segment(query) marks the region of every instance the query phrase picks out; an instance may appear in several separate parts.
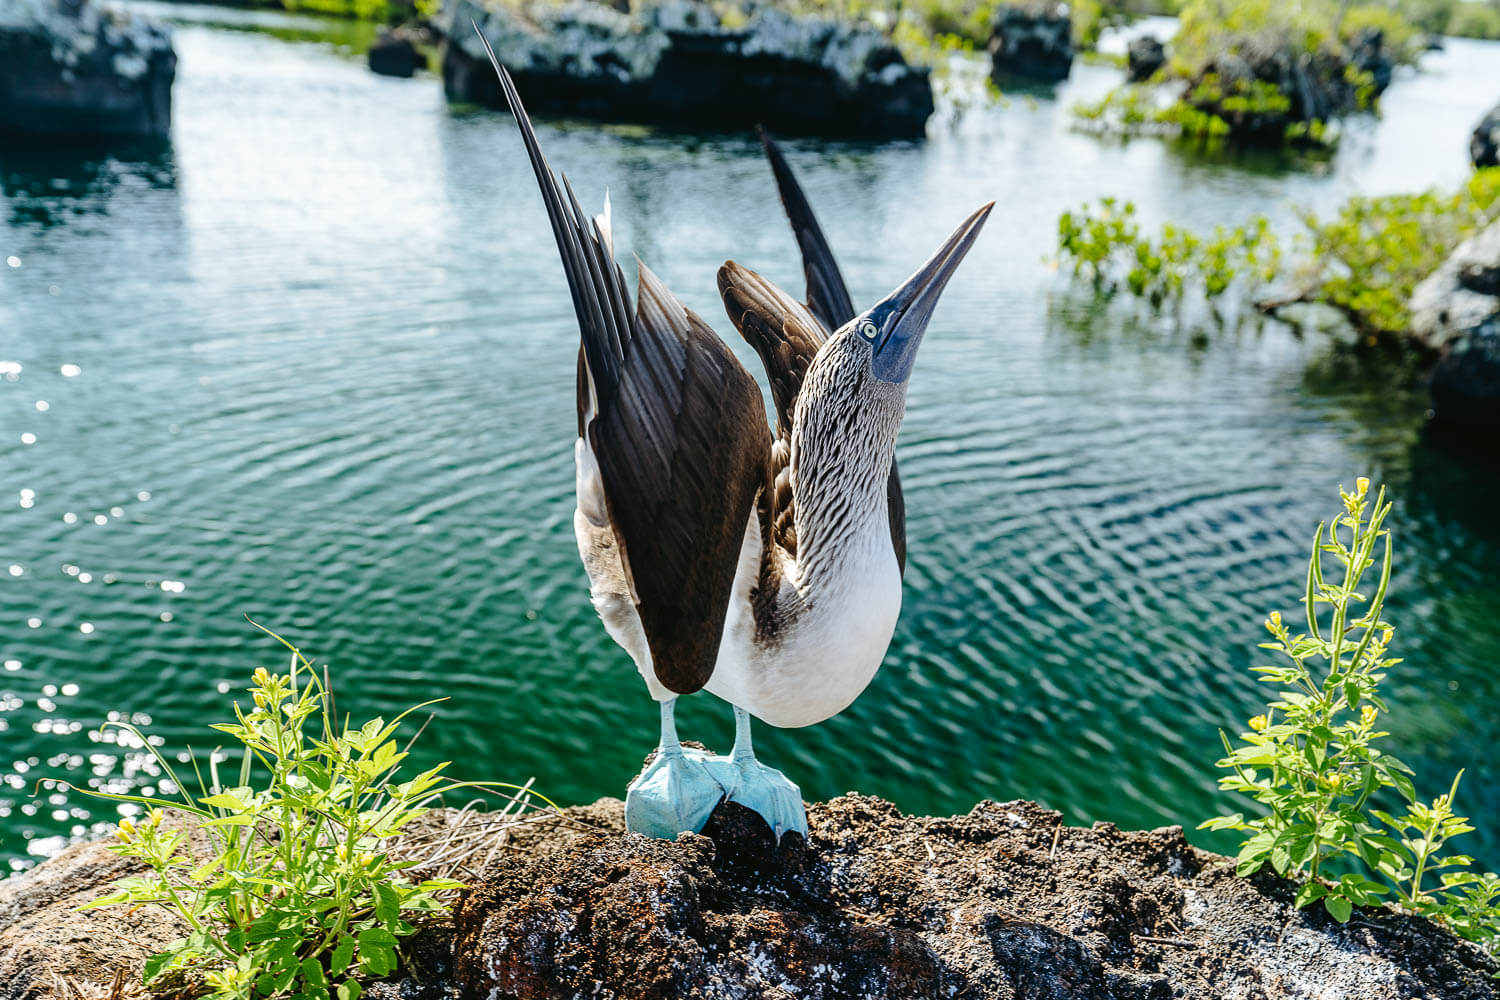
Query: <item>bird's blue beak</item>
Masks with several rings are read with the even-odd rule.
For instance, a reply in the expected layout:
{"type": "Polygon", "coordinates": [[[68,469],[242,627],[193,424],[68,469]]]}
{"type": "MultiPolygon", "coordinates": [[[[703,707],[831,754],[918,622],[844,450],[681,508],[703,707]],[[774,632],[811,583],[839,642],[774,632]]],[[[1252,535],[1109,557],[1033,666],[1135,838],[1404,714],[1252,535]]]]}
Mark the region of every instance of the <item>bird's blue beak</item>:
{"type": "Polygon", "coordinates": [[[871,343],[873,348],[872,371],[877,378],[890,383],[903,383],[909,378],[917,351],[939,297],[952,275],[975,241],[994,205],[991,201],[968,217],[929,260],[899,288],[853,321],[857,334],[871,343]]]}

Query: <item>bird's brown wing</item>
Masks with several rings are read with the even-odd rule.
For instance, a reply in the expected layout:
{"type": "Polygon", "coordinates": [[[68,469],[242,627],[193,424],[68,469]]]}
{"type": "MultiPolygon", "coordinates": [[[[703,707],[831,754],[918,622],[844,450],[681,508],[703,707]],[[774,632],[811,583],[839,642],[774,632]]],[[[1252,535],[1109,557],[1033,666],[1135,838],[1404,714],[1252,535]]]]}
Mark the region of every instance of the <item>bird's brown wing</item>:
{"type": "Polygon", "coordinates": [[[647,267],[641,265],[635,314],[605,228],[584,216],[564,179],[561,189],[548,166],[509,75],[495,61],[495,69],[520,128],[554,232],[579,320],[583,356],[579,390],[580,425],[599,464],[609,519],[659,680],[673,692],[688,693],[703,687],[713,671],[745,533],[758,495],[766,483],[770,435],[758,385],[721,340],[698,316],[685,308],[647,267]]]}
{"type": "Polygon", "coordinates": [[[797,551],[793,495],[790,476],[790,443],[794,406],[808,369],[827,335],[810,311],[755,272],[730,260],[719,269],[718,286],[729,319],[758,353],[767,372],[777,416],[777,438],[770,451],[769,476],[774,485],[766,517],[772,529],[772,540],[794,558],[797,551]]]}
{"type": "MultiPolygon", "coordinates": [[[[801,186],[774,140],[763,129],[760,134],[784,207],[801,252],[807,285],[807,310],[758,276],[754,277],[775,295],[749,288],[750,282],[739,282],[746,301],[732,305],[725,299],[732,320],[761,356],[771,383],[778,414],[778,436],[789,437],[791,415],[797,394],[814,355],[827,336],[853,319],[856,314],[837,262],[801,186]],[[778,316],[796,314],[809,312],[819,321],[811,336],[799,335],[808,328],[806,323],[781,324],[782,334],[776,334],[778,316]],[[756,333],[748,332],[735,313],[748,314],[750,306],[767,317],[756,333]]],[[[904,500],[897,463],[893,460],[887,486],[888,513],[893,549],[903,574],[906,554],[904,500]]],[[[720,291],[725,295],[725,274],[720,270],[720,291]]],[[[776,521],[790,520],[789,509],[784,519],[778,506],[776,521]]],[[[778,484],[787,479],[783,472],[776,477],[778,484]]]]}

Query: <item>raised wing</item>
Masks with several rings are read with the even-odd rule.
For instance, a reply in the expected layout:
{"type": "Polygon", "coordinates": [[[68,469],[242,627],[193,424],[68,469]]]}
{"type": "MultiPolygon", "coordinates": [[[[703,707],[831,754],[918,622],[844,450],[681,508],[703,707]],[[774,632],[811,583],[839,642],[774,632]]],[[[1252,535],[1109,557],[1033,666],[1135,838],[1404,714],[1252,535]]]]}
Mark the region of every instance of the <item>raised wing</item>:
{"type": "Polygon", "coordinates": [[[772,283],[755,272],[729,260],[718,271],[718,288],[728,316],[744,338],[759,354],[768,375],[777,417],[777,436],[789,439],[795,401],[812,360],[828,336],[828,331],[802,303],[798,303],[772,283]]]}
{"type": "MultiPolygon", "coordinates": [[[[854,318],[856,314],[838,265],[803,190],[774,140],[762,129],[759,135],[775,175],[779,193],[802,254],[807,285],[807,306],[795,301],[755,273],[730,261],[719,272],[719,288],[732,322],[760,356],[768,374],[777,411],[778,439],[789,440],[793,410],[804,376],[818,349],[830,334],[854,318]]],[[[789,480],[785,470],[790,450],[774,448],[772,474],[777,485],[773,518],[777,540],[795,555],[789,480]]],[[[905,562],[904,500],[897,463],[893,461],[887,487],[888,511],[893,549],[903,574],[905,562]]]]}
{"type": "Polygon", "coordinates": [[[856,313],[840,270],[819,224],[796,178],[774,140],[762,129],[759,134],[773,171],[784,207],[803,257],[809,307],[828,332],[836,330],[855,317],[856,313]]]}
{"type": "Polygon", "coordinates": [[[580,428],[599,465],[609,518],[659,681],[678,694],[701,689],[713,672],[745,532],[758,494],[766,483],[770,436],[758,386],[721,340],[697,315],[686,309],[645,265],[641,265],[635,314],[603,220],[587,220],[564,179],[561,189],[550,171],[510,76],[489,53],[518,124],[556,237],[579,323],[582,347],[579,393],[580,428]]]}

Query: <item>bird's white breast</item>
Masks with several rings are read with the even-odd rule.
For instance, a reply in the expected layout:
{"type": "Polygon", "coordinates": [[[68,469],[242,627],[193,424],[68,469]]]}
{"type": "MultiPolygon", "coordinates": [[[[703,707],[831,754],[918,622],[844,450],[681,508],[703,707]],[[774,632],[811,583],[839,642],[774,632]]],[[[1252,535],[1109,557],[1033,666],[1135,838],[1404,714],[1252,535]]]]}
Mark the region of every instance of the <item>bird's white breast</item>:
{"type": "Polygon", "coordinates": [[[891,543],[884,509],[861,524],[842,548],[837,565],[826,567],[816,581],[801,581],[795,561],[787,565],[777,603],[784,612],[779,628],[771,636],[759,635],[749,595],[758,580],[761,552],[759,522],[754,515],[750,518],[716,669],[706,687],[712,693],[749,711],[754,716],[777,727],[801,727],[824,721],[849,706],[870,683],[888,648],[901,607],[901,576],[891,543]]]}

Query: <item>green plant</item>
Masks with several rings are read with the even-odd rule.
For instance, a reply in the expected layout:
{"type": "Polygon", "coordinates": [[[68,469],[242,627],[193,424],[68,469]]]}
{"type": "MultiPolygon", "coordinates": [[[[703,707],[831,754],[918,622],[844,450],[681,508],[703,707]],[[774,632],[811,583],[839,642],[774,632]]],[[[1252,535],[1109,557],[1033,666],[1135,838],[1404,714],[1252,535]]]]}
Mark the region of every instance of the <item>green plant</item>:
{"type": "Polygon", "coordinates": [[[1058,217],[1058,258],[1100,288],[1124,288],[1155,306],[1179,299],[1195,287],[1211,300],[1239,284],[1264,312],[1275,312],[1297,303],[1322,304],[1342,314],[1359,334],[1370,336],[1404,334],[1410,327],[1409,301],[1417,284],[1441,265],[1462,240],[1500,216],[1500,168],[1479,169],[1458,191],[1350,198],[1330,219],[1303,213],[1303,229],[1289,253],[1261,215],[1243,224],[1198,235],[1169,223],[1155,236],[1143,235],[1131,203],[1109,198],[1058,217]]]}
{"type": "Polygon", "coordinates": [[[1500,7],[1477,2],[1460,2],[1455,5],[1452,17],[1445,32],[1455,36],[1486,39],[1500,39],[1500,7]]]}
{"type": "MultiPolygon", "coordinates": [[[[1083,132],[1132,138],[1147,135],[1193,140],[1217,146],[1236,131],[1237,124],[1261,117],[1281,121],[1290,109],[1290,99],[1277,88],[1263,81],[1233,82],[1227,89],[1217,74],[1205,73],[1191,86],[1174,96],[1164,96],[1169,89],[1156,82],[1117,85],[1096,102],[1079,102],[1070,109],[1074,125],[1083,132]]],[[[1330,149],[1336,145],[1337,135],[1324,121],[1290,121],[1282,125],[1282,138],[1287,144],[1330,149]]]]}
{"type": "Polygon", "coordinates": [[[1299,907],[1321,898],[1335,919],[1347,920],[1353,905],[1371,903],[1387,889],[1358,873],[1348,873],[1332,884],[1317,881],[1327,864],[1345,854],[1364,859],[1372,869],[1382,860],[1380,835],[1365,817],[1366,804],[1378,788],[1399,788],[1408,799],[1416,798],[1406,766],[1373,745],[1387,734],[1374,729],[1380,712],[1386,709],[1377,687],[1392,662],[1385,655],[1394,630],[1379,618],[1390,577],[1391,547],[1383,522],[1390,508],[1381,492],[1370,510],[1367,480],[1361,479],[1353,493],[1342,493],[1344,513],[1316,530],[1303,601],[1308,631],[1294,634],[1277,611],[1265,623],[1274,640],[1262,646],[1281,654],[1289,664],[1254,668],[1264,681],[1282,688],[1266,713],[1252,719],[1237,748],[1224,739],[1227,756],[1218,764],[1233,771],[1219,780],[1223,789],[1247,794],[1270,812],[1248,821],[1242,814],[1218,817],[1203,824],[1210,829],[1233,829],[1248,833],[1239,853],[1239,874],[1249,874],[1269,863],[1281,876],[1304,871],[1310,877],[1296,896],[1299,907]],[[1382,542],[1381,569],[1374,596],[1366,599],[1358,589],[1382,542]],[[1333,580],[1325,577],[1325,561],[1331,554],[1341,568],[1333,580]],[[1332,614],[1320,616],[1319,604],[1329,606],[1332,614]]]}
{"type": "Polygon", "coordinates": [[[1145,298],[1155,306],[1181,298],[1194,278],[1203,296],[1213,300],[1228,291],[1240,273],[1249,272],[1268,279],[1280,263],[1280,249],[1263,217],[1244,227],[1218,227],[1209,235],[1200,235],[1171,224],[1164,225],[1158,240],[1144,237],[1136,220],[1134,204],[1103,197],[1096,211],[1064,212],[1059,219],[1059,255],[1071,264],[1075,276],[1086,277],[1097,287],[1114,287],[1116,275],[1123,274],[1123,285],[1134,295],[1145,298]]]}
{"type": "MultiPolygon", "coordinates": [[[[258,667],[249,691],[253,704],[249,712],[234,704],[235,722],[212,727],[238,741],[244,751],[234,785],[221,782],[217,754],[210,758],[208,780],[196,773],[201,795],[177,800],[88,792],[148,807],[140,820],[122,819],[113,851],[146,863],[149,873],[120,881],[113,892],[87,906],[152,905],[167,909],[187,924],[189,934],[146,962],[145,984],[163,984],[181,978],[221,1000],[290,996],[310,1000],[355,1000],[361,991],[356,977],[384,977],[396,969],[398,939],[415,931],[413,921],[445,912],[441,894],[462,884],[442,877],[415,881],[405,873],[418,862],[392,857],[391,842],[441,794],[478,785],[443,778],[444,763],[402,781],[396,779],[408,752],[394,741],[400,725],[420,704],[388,722],[378,717],[358,727],[338,724],[329,690],[300,651],[276,636],[292,652],[289,672],[280,675],[258,667]],[[186,822],[167,821],[166,807],[181,811],[186,822]]],[[[157,753],[158,763],[178,789],[186,788],[169,762],[157,753]]],[[[113,723],[143,739],[132,725],[113,723]]]]}
{"type": "Polygon", "coordinates": [[[1254,667],[1261,680],[1280,688],[1265,713],[1252,718],[1235,745],[1221,732],[1226,754],[1217,765],[1231,772],[1219,780],[1220,788],[1250,797],[1267,811],[1251,819],[1240,813],[1211,818],[1199,828],[1236,830],[1246,834],[1238,854],[1238,874],[1249,875],[1268,865],[1282,876],[1306,875],[1294,898],[1299,909],[1320,900],[1336,921],[1347,921],[1355,905],[1370,905],[1393,893],[1403,906],[1446,923],[1457,932],[1494,950],[1500,941],[1500,879],[1490,874],[1448,870],[1435,887],[1428,880],[1446,869],[1468,869],[1474,862],[1467,856],[1441,854],[1448,840],[1474,829],[1452,809],[1462,771],[1447,792],[1429,803],[1419,800],[1408,766],[1377,746],[1388,734],[1376,725],[1389,708],[1379,689],[1388,669],[1402,662],[1388,656],[1395,628],[1381,616],[1391,578],[1392,545],[1384,523],[1391,507],[1382,488],[1371,501],[1368,480],[1361,476],[1353,492],[1340,492],[1343,511],[1315,531],[1302,602],[1307,632],[1294,632],[1278,611],[1265,621],[1273,640],[1260,647],[1279,654],[1282,663],[1254,667]],[[1375,798],[1393,793],[1407,804],[1399,816],[1372,807],[1375,798]],[[1366,574],[1378,565],[1378,575],[1370,581],[1366,574]]]}
{"type": "Polygon", "coordinates": [[[1294,277],[1301,290],[1291,301],[1320,301],[1340,311],[1363,333],[1402,333],[1410,327],[1408,302],[1417,284],[1434,271],[1462,240],[1489,222],[1500,208],[1500,168],[1476,171],[1462,187],[1450,194],[1431,190],[1414,194],[1350,198],[1333,217],[1323,220],[1307,212],[1303,217],[1308,237],[1302,272],[1294,277]]]}

